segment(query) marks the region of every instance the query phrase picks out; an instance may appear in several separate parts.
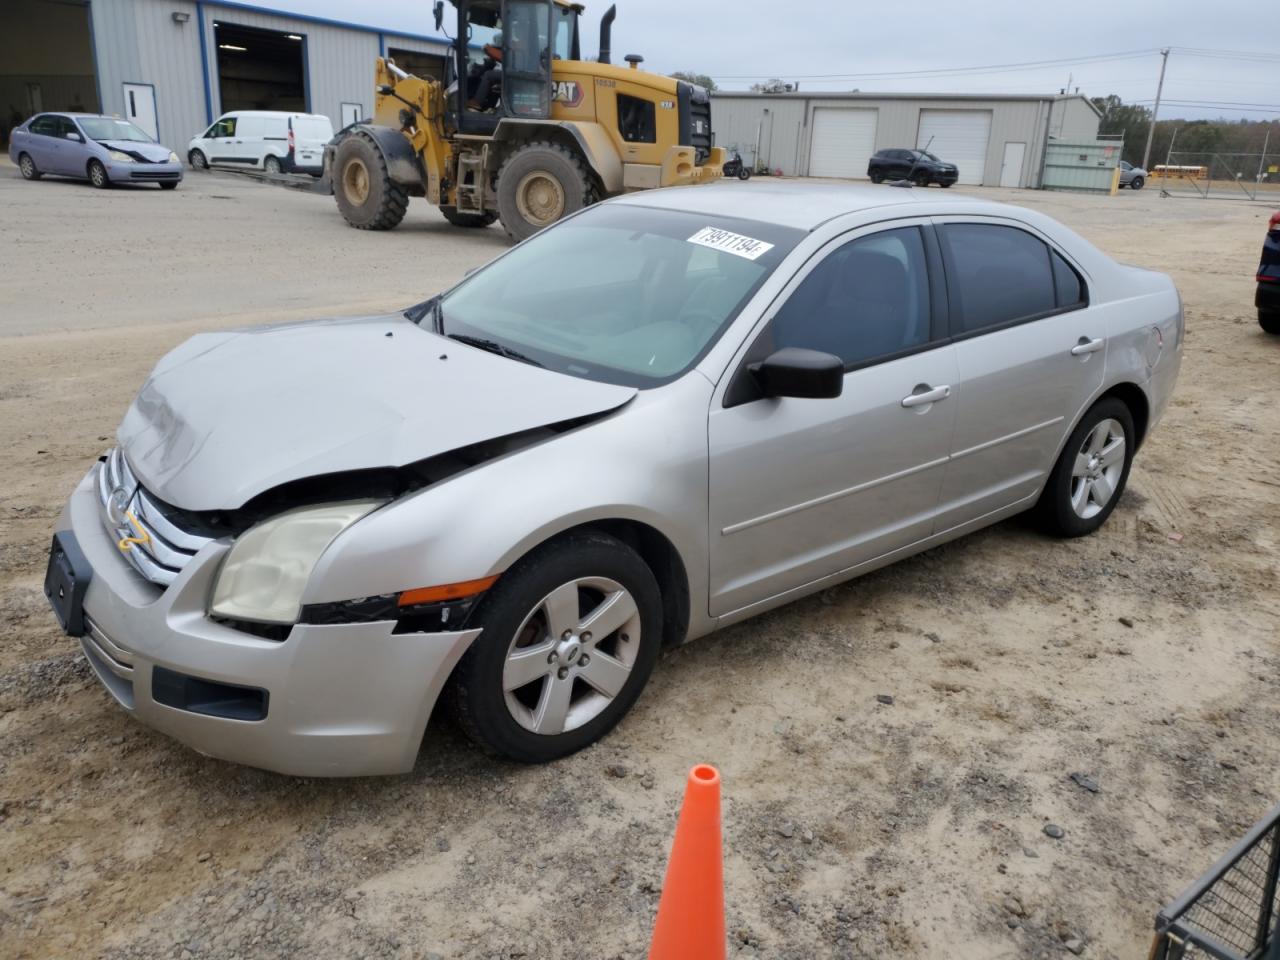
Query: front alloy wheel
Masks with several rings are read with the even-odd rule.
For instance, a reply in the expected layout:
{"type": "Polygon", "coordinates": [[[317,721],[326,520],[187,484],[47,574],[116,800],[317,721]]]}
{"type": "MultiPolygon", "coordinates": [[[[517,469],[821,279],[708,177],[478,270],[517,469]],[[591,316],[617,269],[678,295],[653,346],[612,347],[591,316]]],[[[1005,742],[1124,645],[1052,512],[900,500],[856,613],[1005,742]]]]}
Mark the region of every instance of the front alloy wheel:
{"type": "Polygon", "coordinates": [[[100,189],[104,189],[111,185],[105,168],[102,163],[95,159],[90,161],[88,168],[89,180],[93,186],[100,189]]]}
{"type": "Polygon", "coordinates": [[[522,762],[543,762],[575,752],[605,735],[623,716],[639,696],[657,659],[662,633],[661,599],[656,581],[645,561],[628,545],[607,534],[590,531],[573,534],[537,549],[502,575],[475,612],[481,634],[462,658],[451,680],[452,702],[461,727],[474,741],[491,752],[522,762]]]}

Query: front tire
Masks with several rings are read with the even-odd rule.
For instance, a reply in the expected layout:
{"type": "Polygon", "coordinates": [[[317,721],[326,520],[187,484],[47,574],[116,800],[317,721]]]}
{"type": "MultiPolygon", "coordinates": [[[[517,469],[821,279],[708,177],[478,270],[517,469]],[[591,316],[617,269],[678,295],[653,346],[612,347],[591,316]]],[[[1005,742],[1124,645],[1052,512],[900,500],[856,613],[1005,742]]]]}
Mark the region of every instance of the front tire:
{"type": "Polygon", "coordinates": [[[440,207],[441,212],[447,221],[455,226],[466,228],[484,228],[489,226],[497,220],[497,215],[491,212],[481,213],[460,212],[454,207],[440,207]]]}
{"type": "Polygon", "coordinates": [[[268,155],[264,160],[264,172],[273,175],[278,175],[282,173],[282,167],[279,158],[273,155],[268,155]]]}
{"type": "Polygon", "coordinates": [[[100,161],[94,159],[89,162],[87,170],[89,179],[91,183],[95,188],[104,189],[109,188],[111,184],[104,166],[100,161]]]}
{"type": "Polygon", "coordinates": [[[1259,311],[1258,316],[1258,321],[1261,328],[1266,333],[1274,335],[1280,335],[1280,312],[1269,312],[1259,311]]]}
{"type": "Polygon", "coordinates": [[[162,190],[172,190],[176,189],[178,185],[178,181],[174,181],[170,182],[162,182],[159,184],[162,190]]]}
{"type": "Polygon", "coordinates": [[[631,547],[603,533],[583,532],[538,548],[502,575],[476,612],[483,631],[461,660],[451,680],[453,706],[461,728],[484,749],[522,763],[544,762],[574,753],[605,735],[638,699],[658,657],[662,632],[662,613],[659,589],[651,570],[631,547]]]}
{"type": "Polygon", "coordinates": [[[592,182],[580,158],[567,148],[547,142],[533,142],[520,149],[509,157],[500,170],[497,189],[499,218],[511,238],[519,242],[594,201],[592,182]]]}
{"type": "Polygon", "coordinates": [[[33,159],[27,153],[22,153],[19,157],[19,167],[22,175],[25,179],[32,180],[39,180],[43,175],[36,166],[33,159]]]}
{"type": "Polygon", "coordinates": [[[382,152],[366,134],[357,133],[342,140],[335,151],[332,182],[335,199],[343,216],[350,225],[359,229],[378,230],[392,229],[404,219],[408,203],[408,194],[402,186],[391,179],[382,152]]]}
{"type": "Polygon", "coordinates": [[[1134,177],[1130,184],[1130,189],[1136,191],[1141,190],[1145,183],[1144,177],[1134,177]]]}
{"type": "Polygon", "coordinates": [[[1123,493],[1131,467],[1136,437],[1132,415],[1128,407],[1117,398],[1109,397],[1098,402],[1086,413],[1068,439],[1051,473],[1036,508],[1046,532],[1065,538],[1080,537],[1094,532],[1107,520],[1123,493]]]}
{"type": "Polygon", "coordinates": [[[204,170],[208,169],[208,162],[206,157],[202,151],[198,149],[193,149],[189,152],[188,159],[191,168],[197,170],[204,170]]]}

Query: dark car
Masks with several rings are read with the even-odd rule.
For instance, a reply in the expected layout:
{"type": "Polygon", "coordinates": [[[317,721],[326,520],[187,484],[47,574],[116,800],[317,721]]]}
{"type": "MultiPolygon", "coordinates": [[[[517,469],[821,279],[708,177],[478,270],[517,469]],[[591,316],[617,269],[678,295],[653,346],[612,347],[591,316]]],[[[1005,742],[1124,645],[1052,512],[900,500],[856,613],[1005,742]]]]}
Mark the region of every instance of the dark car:
{"type": "Polygon", "coordinates": [[[1280,335],[1280,210],[1271,216],[1256,278],[1257,288],[1255,303],[1258,310],[1259,325],[1268,333],[1280,335]]]}
{"type": "Polygon", "coordinates": [[[880,183],[886,180],[909,180],[919,186],[927,186],[931,183],[936,183],[943,187],[949,187],[958,180],[958,168],[953,164],[946,163],[927,151],[907,149],[886,149],[876,153],[869,161],[868,176],[873,183],[880,183]]]}

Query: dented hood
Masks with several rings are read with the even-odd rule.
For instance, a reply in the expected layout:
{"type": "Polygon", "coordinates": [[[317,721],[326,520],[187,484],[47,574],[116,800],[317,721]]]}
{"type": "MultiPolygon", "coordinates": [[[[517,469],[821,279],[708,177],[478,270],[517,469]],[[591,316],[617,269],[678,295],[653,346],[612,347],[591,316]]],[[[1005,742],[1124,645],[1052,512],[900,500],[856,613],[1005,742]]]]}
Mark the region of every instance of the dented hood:
{"type": "Polygon", "coordinates": [[[494,438],[617,409],[634,396],[636,389],[575,378],[495,355],[436,335],[397,315],[346,320],[333,320],[197,335],[162,359],[128,411],[119,430],[119,442],[142,485],[165,501],[188,510],[236,509],[259,494],[287,482],[323,474],[382,467],[397,467],[494,438]]]}

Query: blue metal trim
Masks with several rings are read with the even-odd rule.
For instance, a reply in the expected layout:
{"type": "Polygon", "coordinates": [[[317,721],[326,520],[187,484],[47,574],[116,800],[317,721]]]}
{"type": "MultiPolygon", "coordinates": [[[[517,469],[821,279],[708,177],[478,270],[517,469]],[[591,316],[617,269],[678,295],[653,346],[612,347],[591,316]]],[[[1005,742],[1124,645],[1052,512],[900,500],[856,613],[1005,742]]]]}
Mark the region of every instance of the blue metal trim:
{"type": "Polygon", "coordinates": [[[213,106],[208,57],[208,49],[202,0],[197,0],[196,5],[199,33],[201,60],[206,111],[206,131],[213,122],[213,106]]]}
{"type": "Polygon", "coordinates": [[[91,1],[86,6],[86,13],[90,40],[91,56],[94,70],[95,90],[97,98],[99,111],[105,113],[105,104],[102,94],[100,75],[98,64],[98,54],[96,46],[96,38],[93,23],[93,7],[91,1]]]}
{"type": "Polygon", "coordinates": [[[446,37],[398,32],[350,22],[281,10],[250,3],[238,2],[234,0],[202,0],[213,6],[244,10],[289,19],[349,29],[372,34],[387,33],[412,39],[450,45],[451,41],[446,37]]]}
{"type": "Polygon", "coordinates": [[[385,58],[386,54],[386,44],[385,35],[382,31],[378,33],[379,47],[379,56],[385,58]]]}
{"type": "Polygon", "coordinates": [[[307,34],[303,34],[301,42],[302,48],[303,75],[304,85],[304,110],[307,114],[312,112],[309,70],[308,43],[307,34]]]}
{"type": "MultiPolygon", "coordinates": [[[[122,81],[122,95],[126,85],[139,86],[145,86],[151,88],[152,92],[153,106],[153,111],[155,115],[156,135],[156,143],[162,143],[160,132],[157,90],[155,84],[141,81],[122,81]]],[[[125,107],[126,116],[128,111],[126,102],[125,107]]]]}

